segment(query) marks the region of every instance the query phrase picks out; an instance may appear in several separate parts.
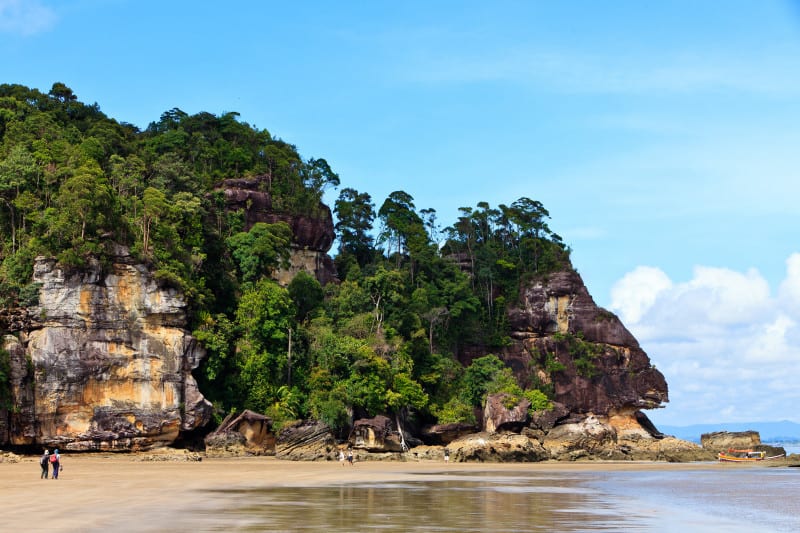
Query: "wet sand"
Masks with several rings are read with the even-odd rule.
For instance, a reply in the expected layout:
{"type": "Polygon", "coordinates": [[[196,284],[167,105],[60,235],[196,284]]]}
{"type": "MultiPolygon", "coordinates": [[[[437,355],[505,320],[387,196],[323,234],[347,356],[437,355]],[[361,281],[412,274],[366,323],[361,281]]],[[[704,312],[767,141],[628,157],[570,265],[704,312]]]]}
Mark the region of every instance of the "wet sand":
{"type": "Polygon", "coordinates": [[[430,480],[450,471],[468,475],[534,473],[563,473],[659,471],[677,472],[704,469],[726,469],[728,465],[713,463],[688,463],[616,462],[493,464],[426,462],[361,462],[352,467],[334,462],[294,462],[263,458],[205,459],[200,462],[140,461],[133,455],[63,455],[64,469],[58,480],[41,479],[37,457],[26,457],[20,464],[0,463],[0,501],[3,507],[2,531],[98,531],[115,529],[119,531],[181,531],[179,517],[219,505],[218,491],[256,491],[282,487],[307,487],[412,482],[419,481],[421,473],[430,480]]]}

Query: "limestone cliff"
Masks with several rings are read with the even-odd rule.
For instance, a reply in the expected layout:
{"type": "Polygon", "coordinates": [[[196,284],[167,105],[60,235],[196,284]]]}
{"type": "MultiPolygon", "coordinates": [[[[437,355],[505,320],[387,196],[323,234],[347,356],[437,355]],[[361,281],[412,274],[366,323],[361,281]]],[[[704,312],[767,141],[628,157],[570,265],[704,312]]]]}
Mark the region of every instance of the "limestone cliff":
{"type": "Polygon", "coordinates": [[[200,393],[191,372],[204,356],[204,351],[186,331],[185,301],[175,290],[159,286],[145,266],[136,263],[121,248],[110,266],[104,268],[96,262],[79,271],[67,272],[58,267],[53,260],[38,258],[34,267],[34,281],[41,283],[39,308],[30,309],[28,326],[17,332],[18,337],[7,336],[4,343],[17,367],[24,366],[12,385],[14,415],[4,437],[0,432],[0,441],[18,445],[38,444],[72,450],[134,450],[173,443],[181,433],[205,425],[210,418],[211,406],[200,393]]]}

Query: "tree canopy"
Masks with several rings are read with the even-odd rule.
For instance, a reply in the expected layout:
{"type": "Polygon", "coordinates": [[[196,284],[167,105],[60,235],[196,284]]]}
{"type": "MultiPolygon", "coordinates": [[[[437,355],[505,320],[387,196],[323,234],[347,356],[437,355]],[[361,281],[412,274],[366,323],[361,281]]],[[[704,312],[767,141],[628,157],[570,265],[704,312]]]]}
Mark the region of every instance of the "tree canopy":
{"type": "MultiPolygon", "coordinates": [[[[276,283],[275,271],[286,268],[294,245],[291,229],[285,223],[244,225],[244,212],[228,212],[215,187],[222,179],[259,176],[275,212],[288,216],[320,214],[323,192],[340,186],[340,177],[323,157],[302,157],[296,147],[243,121],[236,112],[189,114],[175,107],[141,130],[106,116],[97,104],[87,105],[64,83],[54,83],[48,94],[19,85],[0,85],[0,307],[35,304],[36,288],[32,284],[33,259],[40,254],[57,258],[66,268],[80,268],[91,256],[107,260],[117,244],[126,245],[134,256],[151,267],[156,278],[183,291],[189,301],[191,328],[209,354],[197,374],[204,394],[215,403],[219,415],[246,407],[270,414],[278,423],[311,415],[342,429],[356,416],[388,413],[434,421],[468,421],[489,392],[500,390],[518,395],[525,394],[498,358],[478,358],[465,369],[456,359],[463,346],[479,345],[498,350],[508,343],[507,307],[515,302],[522,282],[569,266],[569,250],[548,225],[549,214],[541,203],[526,197],[494,208],[483,202],[461,209],[461,217],[440,233],[434,209],[417,209],[410,193],[394,190],[376,209],[370,195],[345,186],[334,203],[338,247],[335,261],[341,281],[324,286],[304,271],[285,288],[276,283]]],[[[0,386],[5,378],[0,357],[0,386]]]]}

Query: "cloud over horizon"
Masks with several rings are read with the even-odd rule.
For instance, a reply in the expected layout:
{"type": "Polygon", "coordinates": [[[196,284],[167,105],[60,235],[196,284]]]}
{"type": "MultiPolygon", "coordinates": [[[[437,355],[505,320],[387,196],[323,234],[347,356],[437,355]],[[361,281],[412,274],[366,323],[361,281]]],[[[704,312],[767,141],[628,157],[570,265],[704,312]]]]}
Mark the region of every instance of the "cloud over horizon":
{"type": "Polygon", "coordinates": [[[764,277],[754,269],[739,273],[726,268],[696,266],[691,280],[683,282],[674,282],[660,268],[640,266],[627,274],[613,286],[611,309],[617,313],[667,379],[670,389],[670,402],[665,409],[649,414],[658,423],[681,425],[701,423],[779,420],[783,419],[798,420],[794,406],[800,397],[792,371],[800,362],[800,325],[795,318],[800,307],[800,253],[793,253],[786,261],[786,274],[774,295],[764,277]]]}

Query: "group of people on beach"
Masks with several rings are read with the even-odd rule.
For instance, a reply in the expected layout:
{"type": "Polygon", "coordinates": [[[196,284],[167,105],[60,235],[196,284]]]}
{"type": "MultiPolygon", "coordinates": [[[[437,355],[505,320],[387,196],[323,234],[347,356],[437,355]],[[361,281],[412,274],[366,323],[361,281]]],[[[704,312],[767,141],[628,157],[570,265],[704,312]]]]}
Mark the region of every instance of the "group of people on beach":
{"type": "Polygon", "coordinates": [[[47,479],[49,475],[51,465],[52,467],[52,479],[58,479],[59,472],[62,468],[61,461],[61,457],[58,449],[55,449],[52,454],[46,448],[40,459],[41,473],[41,479],[47,479]]]}
{"type": "Polygon", "coordinates": [[[354,466],[354,460],[353,453],[352,449],[348,448],[347,454],[342,450],[339,451],[339,460],[343,467],[346,459],[350,466],[354,466]]]}

